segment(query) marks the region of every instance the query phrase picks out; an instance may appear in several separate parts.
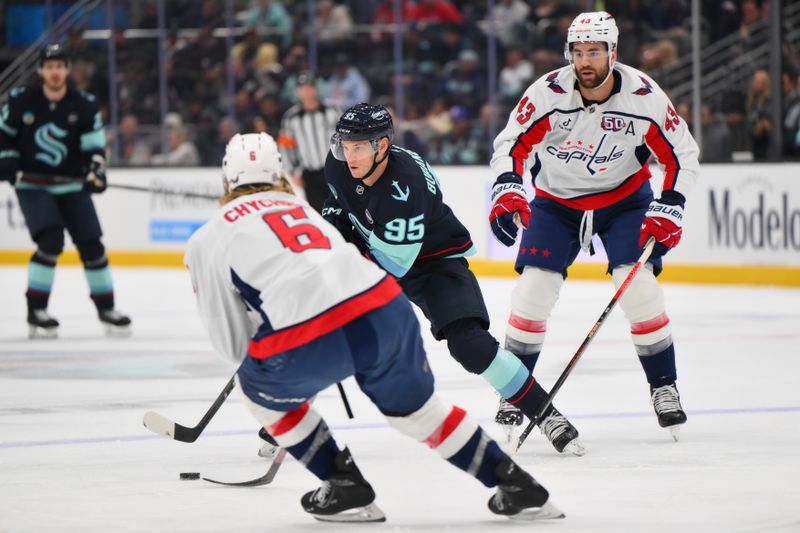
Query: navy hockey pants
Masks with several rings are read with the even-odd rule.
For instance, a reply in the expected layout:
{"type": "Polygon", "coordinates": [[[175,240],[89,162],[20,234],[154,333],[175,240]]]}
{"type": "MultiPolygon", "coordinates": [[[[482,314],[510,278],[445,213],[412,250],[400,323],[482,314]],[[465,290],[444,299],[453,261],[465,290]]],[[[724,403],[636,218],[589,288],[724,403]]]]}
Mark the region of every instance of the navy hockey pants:
{"type": "Polygon", "coordinates": [[[322,390],[352,375],[362,390],[385,416],[404,416],[420,409],[432,395],[434,380],[425,355],[417,318],[407,298],[401,294],[387,304],[356,319],[341,328],[297,348],[263,359],[247,356],[238,373],[243,392],[254,402],[269,409],[280,411],[294,410],[322,390]]]}

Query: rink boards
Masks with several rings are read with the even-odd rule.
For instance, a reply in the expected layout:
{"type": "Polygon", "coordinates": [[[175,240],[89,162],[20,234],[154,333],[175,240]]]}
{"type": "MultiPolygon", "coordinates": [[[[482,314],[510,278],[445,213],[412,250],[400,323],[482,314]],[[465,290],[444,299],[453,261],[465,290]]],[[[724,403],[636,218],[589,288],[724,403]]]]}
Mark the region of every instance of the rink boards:
{"type": "MultiPolygon", "coordinates": [[[[686,206],[683,238],[678,248],[669,254],[663,281],[800,286],[800,173],[800,164],[770,164],[703,165],[697,184],[686,206]]],[[[220,171],[214,168],[174,169],[112,169],[109,173],[110,184],[144,186],[152,193],[110,188],[105,194],[95,197],[110,261],[117,266],[152,266],[181,267],[185,241],[217,208],[216,201],[184,195],[189,194],[215,196],[222,193],[220,171]]],[[[447,202],[470,230],[478,252],[470,263],[478,275],[513,276],[514,249],[504,247],[490,237],[486,215],[489,209],[489,193],[493,179],[488,167],[436,167],[436,172],[447,202]]],[[[4,185],[0,190],[0,264],[23,264],[29,260],[32,245],[12,189],[4,185]]],[[[582,254],[568,273],[575,279],[601,279],[605,274],[605,257],[599,240],[595,237],[595,247],[600,251],[592,257],[582,254]]],[[[69,243],[60,264],[78,264],[78,256],[69,243]]],[[[658,176],[652,181],[657,189],[658,176]]]]}

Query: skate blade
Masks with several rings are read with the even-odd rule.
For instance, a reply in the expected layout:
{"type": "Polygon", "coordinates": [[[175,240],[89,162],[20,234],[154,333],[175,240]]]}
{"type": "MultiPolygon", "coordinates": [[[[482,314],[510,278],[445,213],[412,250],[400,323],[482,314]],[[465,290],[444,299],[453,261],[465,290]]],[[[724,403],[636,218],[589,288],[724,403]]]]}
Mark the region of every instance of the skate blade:
{"type": "Polygon", "coordinates": [[[512,444],[517,441],[522,429],[521,426],[508,424],[498,424],[502,428],[505,435],[505,442],[514,452],[512,444]]]}
{"type": "Polygon", "coordinates": [[[382,510],[375,504],[371,503],[366,506],[351,509],[332,515],[324,515],[314,514],[312,515],[316,520],[326,522],[359,523],[362,522],[386,522],[386,517],[382,510]]]}
{"type": "Polygon", "coordinates": [[[675,425],[668,428],[672,437],[674,441],[675,442],[679,442],[679,437],[680,433],[681,425],[675,425]]]}
{"type": "Polygon", "coordinates": [[[528,508],[523,510],[517,514],[508,516],[509,519],[517,521],[528,521],[552,519],[561,519],[565,518],[565,514],[553,504],[548,501],[542,507],[536,508],[528,508]]]}
{"type": "Polygon", "coordinates": [[[581,456],[585,455],[587,451],[577,438],[575,438],[566,445],[561,453],[567,454],[571,454],[577,456],[581,456]]]}
{"type": "Polygon", "coordinates": [[[106,337],[121,338],[126,338],[132,336],[132,331],[130,326],[116,326],[109,324],[104,324],[105,331],[106,337]]]}
{"type": "Polygon", "coordinates": [[[58,334],[58,327],[50,328],[43,328],[38,326],[30,325],[29,328],[29,339],[53,339],[57,338],[58,334]]]}

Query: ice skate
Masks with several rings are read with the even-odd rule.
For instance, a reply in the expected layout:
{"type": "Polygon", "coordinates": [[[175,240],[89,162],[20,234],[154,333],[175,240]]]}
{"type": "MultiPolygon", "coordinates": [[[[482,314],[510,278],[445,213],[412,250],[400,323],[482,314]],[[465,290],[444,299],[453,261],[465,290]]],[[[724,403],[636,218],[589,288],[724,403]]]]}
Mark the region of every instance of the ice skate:
{"type": "Polygon", "coordinates": [[[386,520],[384,513],[374,504],[375,494],[371,486],[364,478],[354,462],[349,450],[346,448],[335,456],[335,464],[338,473],[325,480],[319,488],[314,491],[306,493],[301,499],[302,508],[320,521],[341,522],[382,522],[386,520]]]}
{"type": "Polygon", "coordinates": [[[523,414],[517,407],[500,397],[499,406],[495,418],[495,422],[504,430],[508,444],[514,441],[523,421],[523,414]]]}
{"type": "Polygon", "coordinates": [[[57,338],[59,323],[56,319],[49,315],[46,309],[36,309],[28,308],[27,322],[29,325],[29,338],[57,338]]]}
{"type": "Polygon", "coordinates": [[[556,450],[560,453],[570,453],[577,456],[585,455],[586,451],[578,439],[579,432],[557,409],[553,408],[550,414],[538,422],[541,433],[545,435],[556,450]]]}
{"type": "Polygon", "coordinates": [[[263,426],[259,431],[258,435],[260,439],[260,447],[258,451],[258,456],[271,460],[274,460],[280,449],[279,445],[263,426]]]}
{"type": "Polygon", "coordinates": [[[130,330],[131,321],[129,317],[114,309],[98,310],[98,316],[101,322],[105,326],[106,334],[109,336],[114,336],[125,337],[131,335],[131,328],[130,330]]]}
{"type": "Polygon", "coordinates": [[[537,482],[532,477],[509,458],[499,464],[496,468],[496,474],[498,478],[497,492],[489,499],[488,506],[491,512],[508,517],[515,520],[534,520],[564,518],[565,514],[549,502],[549,492],[537,482]]]}
{"type": "Polygon", "coordinates": [[[680,398],[675,382],[659,387],[651,387],[651,401],[658,418],[659,425],[670,430],[671,435],[676,442],[679,440],[679,432],[682,425],[687,421],[687,417],[680,403],[680,398]]]}

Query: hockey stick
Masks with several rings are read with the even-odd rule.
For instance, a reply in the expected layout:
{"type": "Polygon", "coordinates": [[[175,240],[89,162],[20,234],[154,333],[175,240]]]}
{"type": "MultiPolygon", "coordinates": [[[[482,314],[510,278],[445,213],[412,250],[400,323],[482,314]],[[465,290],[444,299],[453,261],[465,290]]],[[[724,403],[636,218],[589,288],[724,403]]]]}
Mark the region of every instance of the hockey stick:
{"type": "Polygon", "coordinates": [[[655,238],[651,236],[647,241],[640,257],[614,295],[562,373],[536,413],[519,437],[513,450],[517,452],[532,430],[536,426],[547,409],[582,355],[615,306],[618,300],[628,287],[637,273],[652,253],[655,242],[655,238]]]}
{"type": "MultiPolygon", "coordinates": [[[[160,414],[153,411],[146,412],[143,418],[143,425],[152,432],[178,441],[190,443],[195,442],[232,391],[235,386],[235,373],[195,427],[187,427],[172,421],[160,414]]],[[[349,418],[354,419],[348,400],[341,383],[337,383],[346,410],[349,418]]]]}
{"type": "Polygon", "coordinates": [[[346,394],[341,382],[337,382],[337,387],[344,405],[347,415],[349,419],[353,419],[354,417],[346,394]]]}
{"type": "Polygon", "coordinates": [[[219,196],[185,191],[172,190],[164,188],[156,189],[146,187],[131,185],[108,183],[106,187],[110,188],[157,194],[175,195],[190,198],[213,200],[215,201],[219,199],[219,196]]]}
{"type": "Polygon", "coordinates": [[[234,374],[208,410],[195,427],[187,427],[174,422],[155,412],[151,411],[146,412],[143,418],[143,423],[146,428],[155,433],[178,441],[190,443],[196,441],[199,436],[204,430],[234,388],[236,374],[234,374]]]}
{"type": "Polygon", "coordinates": [[[268,471],[263,476],[248,481],[238,482],[225,482],[203,477],[202,479],[209,482],[225,486],[240,487],[250,487],[266,485],[272,482],[287,453],[282,447],[275,457],[268,471]]]}

